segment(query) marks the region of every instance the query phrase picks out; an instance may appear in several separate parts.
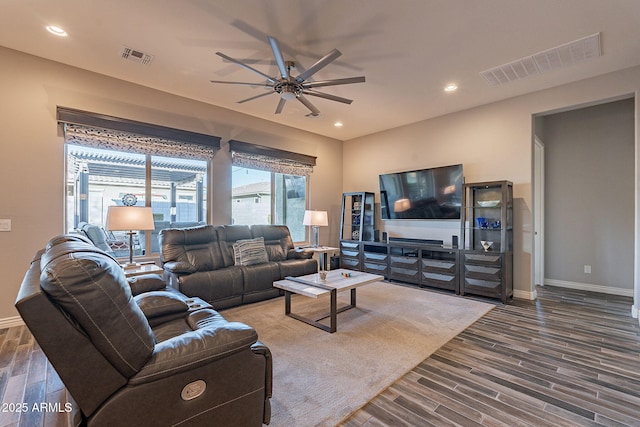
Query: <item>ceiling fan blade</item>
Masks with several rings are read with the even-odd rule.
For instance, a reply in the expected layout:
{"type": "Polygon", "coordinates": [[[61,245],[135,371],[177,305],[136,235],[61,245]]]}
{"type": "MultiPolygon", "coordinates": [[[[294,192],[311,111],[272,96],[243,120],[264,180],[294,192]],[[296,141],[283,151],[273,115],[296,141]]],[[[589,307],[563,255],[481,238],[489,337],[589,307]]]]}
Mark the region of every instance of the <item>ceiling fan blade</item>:
{"type": "Polygon", "coordinates": [[[303,82],[325,66],[332,62],[342,54],[339,50],[334,49],[319,60],[309,68],[295,78],[299,82],[303,82]]]}
{"type": "Polygon", "coordinates": [[[268,38],[275,58],[278,69],[282,78],[284,79],[288,79],[288,73],[283,56],[279,47],[277,39],[270,36],[268,38]]]}
{"type": "Polygon", "coordinates": [[[214,80],[210,80],[211,83],[218,83],[227,84],[240,85],[256,87],[262,87],[273,88],[273,84],[259,83],[240,82],[220,81],[214,80]]]}
{"type": "Polygon", "coordinates": [[[311,111],[311,115],[313,116],[317,116],[321,113],[320,112],[309,100],[304,97],[304,95],[300,95],[296,98],[303,104],[311,111]]]}
{"type": "Polygon", "coordinates": [[[240,61],[230,57],[220,52],[216,52],[216,56],[217,55],[244,68],[257,74],[267,79],[270,83],[275,83],[276,81],[275,79],[256,69],[240,61]]]}
{"type": "Polygon", "coordinates": [[[356,77],[336,79],[330,80],[309,82],[302,85],[305,89],[330,86],[337,85],[350,84],[357,83],[361,83],[365,82],[365,76],[359,76],[361,77],[356,77]]]}
{"type": "Polygon", "coordinates": [[[319,92],[310,90],[306,90],[302,92],[307,95],[310,95],[319,97],[339,102],[347,104],[352,104],[353,100],[345,98],[340,97],[333,95],[319,92]]]}
{"type": "Polygon", "coordinates": [[[239,104],[254,100],[265,96],[270,95],[274,93],[276,93],[272,91],[268,91],[260,94],[237,102],[239,104]]]}
{"type": "Polygon", "coordinates": [[[282,98],[280,98],[279,102],[275,111],[275,114],[279,114],[281,113],[286,102],[286,100],[282,98]]]}

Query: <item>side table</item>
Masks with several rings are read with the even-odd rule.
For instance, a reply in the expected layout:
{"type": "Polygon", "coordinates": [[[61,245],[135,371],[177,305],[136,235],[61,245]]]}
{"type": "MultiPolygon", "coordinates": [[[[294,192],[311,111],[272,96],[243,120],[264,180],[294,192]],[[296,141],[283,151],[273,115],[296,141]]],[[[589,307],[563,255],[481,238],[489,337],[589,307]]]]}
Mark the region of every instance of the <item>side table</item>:
{"type": "Polygon", "coordinates": [[[304,248],[305,250],[309,250],[315,253],[318,253],[319,255],[320,270],[328,270],[327,258],[326,254],[333,253],[339,250],[339,248],[325,246],[321,246],[315,247],[312,246],[304,248]]]}
{"type": "Polygon", "coordinates": [[[163,275],[164,270],[160,267],[155,264],[151,263],[149,264],[142,264],[134,268],[124,269],[126,279],[127,278],[148,274],[158,274],[163,275]]]}

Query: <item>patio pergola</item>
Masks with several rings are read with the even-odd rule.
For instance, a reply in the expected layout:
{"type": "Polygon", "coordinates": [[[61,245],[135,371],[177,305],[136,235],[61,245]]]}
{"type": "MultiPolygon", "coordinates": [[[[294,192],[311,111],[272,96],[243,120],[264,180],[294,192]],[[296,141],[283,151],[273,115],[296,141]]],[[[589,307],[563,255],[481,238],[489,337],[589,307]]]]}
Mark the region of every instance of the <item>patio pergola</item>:
{"type": "MultiPolygon", "coordinates": [[[[146,166],[147,162],[145,155],[131,154],[109,153],[84,147],[69,146],[68,177],[75,182],[78,206],[75,222],[76,227],[79,222],[88,222],[89,203],[88,196],[90,183],[100,184],[129,185],[145,188],[146,183],[150,177],[153,188],[164,188],[170,190],[171,221],[176,222],[176,210],[177,202],[176,191],[178,187],[185,188],[193,187],[196,196],[195,200],[197,215],[196,221],[203,221],[203,211],[204,199],[203,194],[204,178],[207,171],[206,166],[200,166],[195,162],[189,160],[171,159],[151,155],[151,169],[149,178],[146,166]]],[[[122,204],[122,200],[113,200],[117,204],[122,204]]]]}

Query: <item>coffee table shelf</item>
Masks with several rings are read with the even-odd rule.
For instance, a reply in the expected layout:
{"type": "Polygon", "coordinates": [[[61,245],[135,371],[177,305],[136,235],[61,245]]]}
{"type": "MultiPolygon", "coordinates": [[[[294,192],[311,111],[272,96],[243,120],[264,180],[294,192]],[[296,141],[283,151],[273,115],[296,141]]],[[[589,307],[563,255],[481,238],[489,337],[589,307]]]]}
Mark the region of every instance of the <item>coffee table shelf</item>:
{"type": "Polygon", "coordinates": [[[296,319],[331,333],[337,332],[337,314],[356,306],[356,288],[368,284],[383,280],[383,276],[374,274],[343,269],[327,271],[326,280],[321,280],[318,273],[297,277],[293,277],[274,282],[274,287],[284,290],[285,294],[285,315],[296,319]],[[291,307],[291,294],[297,294],[312,298],[318,298],[328,294],[330,299],[330,310],[328,314],[316,319],[311,319],[292,312],[291,307]],[[350,290],[350,304],[337,308],[337,292],[350,290]],[[331,319],[329,326],[319,321],[327,318],[331,319]]]}

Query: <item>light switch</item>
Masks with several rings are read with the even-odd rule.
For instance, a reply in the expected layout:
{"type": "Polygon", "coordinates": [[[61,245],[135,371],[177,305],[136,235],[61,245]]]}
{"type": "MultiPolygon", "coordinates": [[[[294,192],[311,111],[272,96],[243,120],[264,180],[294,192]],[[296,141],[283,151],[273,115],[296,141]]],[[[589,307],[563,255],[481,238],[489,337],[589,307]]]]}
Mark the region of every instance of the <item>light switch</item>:
{"type": "Polygon", "coordinates": [[[11,219],[0,219],[0,232],[4,231],[6,232],[11,231],[11,219]]]}

